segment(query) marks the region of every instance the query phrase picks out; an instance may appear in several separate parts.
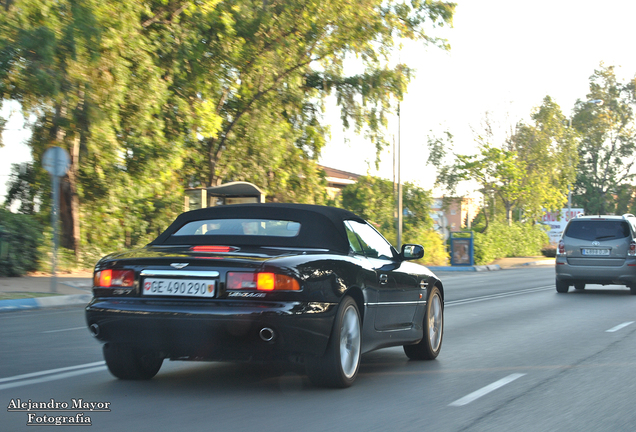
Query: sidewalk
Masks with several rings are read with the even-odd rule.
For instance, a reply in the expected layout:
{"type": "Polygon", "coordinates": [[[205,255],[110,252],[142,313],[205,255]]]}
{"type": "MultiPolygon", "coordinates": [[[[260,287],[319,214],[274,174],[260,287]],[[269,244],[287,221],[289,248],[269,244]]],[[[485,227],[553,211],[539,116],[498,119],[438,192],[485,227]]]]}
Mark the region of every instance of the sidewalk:
{"type": "MultiPolygon", "coordinates": [[[[86,305],[92,298],[92,271],[83,271],[69,274],[57,274],[55,291],[52,290],[52,278],[50,274],[34,274],[22,277],[0,277],[0,312],[13,311],[72,305],[86,305]]],[[[480,266],[429,266],[433,272],[452,272],[461,271],[466,272],[489,271],[517,268],[534,265],[554,265],[554,259],[548,259],[541,257],[519,257],[499,259],[488,265],[480,266]]]]}
{"type": "Polygon", "coordinates": [[[34,309],[49,307],[86,304],[92,299],[92,272],[84,271],[70,274],[57,274],[54,292],[52,285],[52,278],[50,274],[37,274],[21,277],[0,277],[0,312],[34,309]]]}
{"type": "Polygon", "coordinates": [[[535,257],[514,257],[512,258],[503,258],[495,260],[493,263],[487,265],[469,266],[429,266],[428,268],[435,272],[470,272],[495,271],[505,269],[520,268],[528,266],[543,265],[555,265],[555,258],[535,257]]]}

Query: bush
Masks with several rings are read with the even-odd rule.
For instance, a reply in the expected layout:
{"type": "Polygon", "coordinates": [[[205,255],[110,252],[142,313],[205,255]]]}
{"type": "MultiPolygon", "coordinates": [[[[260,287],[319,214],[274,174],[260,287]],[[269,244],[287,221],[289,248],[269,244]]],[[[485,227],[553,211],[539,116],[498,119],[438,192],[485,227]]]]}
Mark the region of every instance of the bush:
{"type": "Polygon", "coordinates": [[[409,244],[410,243],[421,244],[424,248],[425,253],[423,259],[418,262],[424,265],[444,266],[449,264],[449,256],[444,241],[438,233],[432,230],[426,230],[421,232],[414,238],[407,238],[409,244]]]}
{"type": "Polygon", "coordinates": [[[0,258],[0,276],[20,276],[37,269],[39,257],[38,248],[42,242],[42,226],[36,219],[29,215],[19,214],[15,214],[0,208],[0,230],[4,232],[3,242],[8,242],[8,256],[0,258]]]}
{"type": "Polygon", "coordinates": [[[542,248],[549,240],[548,236],[543,226],[534,224],[514,222],[510,227],[504,222],[495,221],[490,224],[486,233],[475,233],[474,248],[475,246],[475,264],[481,265],[490,263],[496,259],[505,257],[536,256],[540,255],[542,248]]]}
{"type": "Polygon", "coordinates": [[[551,245],[547,245],[542,248],[541,252],[543,256],[552,258],[556,257],[556,246],[551,245]]]}

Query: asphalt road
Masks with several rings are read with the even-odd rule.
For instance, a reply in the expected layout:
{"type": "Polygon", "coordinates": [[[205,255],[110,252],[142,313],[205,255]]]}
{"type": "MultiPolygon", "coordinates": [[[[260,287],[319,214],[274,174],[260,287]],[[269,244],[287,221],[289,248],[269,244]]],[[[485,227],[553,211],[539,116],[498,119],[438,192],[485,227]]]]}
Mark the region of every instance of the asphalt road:
{"type": "MultiPolygon", "coordinates": [[[[399,347],[365,354],[357,381],[350,389],[338,390],[313,388],[304,376],[260,366],[242,364],[165,362],[159,374],[149,382],[127,382],[114,379],[103,364],[100,346],[85,329],[82,309],[76,307],[0,314],[0,400],[6,408],[0,409],[0,431],[32,430],[27,424],[29,412],[8,410],[14,403],[30,401],[68,403],[102,402],[110,411],[74,410],[63,415],[82,413],[91,420],[91,430],[125,431],[471,431],[635,431],[636,412],[633,408],[636,392],[636,299],[623,287],[588,286],[587,290],[557,294],[554,288],[554,269],[550,266],[488,272],[441,275],[446,287],[445,334],[441,355],[435,362],[410,362],[399,347]]],[[[58,416],[64,413],[33,410],[31,414],[58,416]]],[[[77,431],[78,427],[60,427],[54,429],[77,431]]]]}

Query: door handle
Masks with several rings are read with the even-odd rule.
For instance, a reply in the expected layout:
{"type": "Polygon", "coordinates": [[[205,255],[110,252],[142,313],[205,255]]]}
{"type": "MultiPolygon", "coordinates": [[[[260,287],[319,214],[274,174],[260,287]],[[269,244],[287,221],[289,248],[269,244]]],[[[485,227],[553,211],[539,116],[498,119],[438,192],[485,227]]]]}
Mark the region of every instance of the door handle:
{"type": "Polygon", "coordinates": [[[387,284],[388,282],[388,275],[386,274],[380,274],[379,279],[380,283],[383,284],[387,284]]]}

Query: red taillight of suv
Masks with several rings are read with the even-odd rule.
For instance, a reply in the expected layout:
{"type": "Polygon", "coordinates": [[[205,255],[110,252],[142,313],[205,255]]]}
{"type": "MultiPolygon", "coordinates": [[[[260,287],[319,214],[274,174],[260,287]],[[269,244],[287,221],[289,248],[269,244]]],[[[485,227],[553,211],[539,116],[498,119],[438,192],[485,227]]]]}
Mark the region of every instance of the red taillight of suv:
{"type": "Polygon", "coordinates": [[[563,240],[560,240],[557,247],[557,255],[565,255],[565,244],[563,240]]]}
{"type": "Polygon", "coordinates": [[[631,256],[636,256],[636,241],[631,241],[631,242],[628,249],[628,255],[631,256]]]}

